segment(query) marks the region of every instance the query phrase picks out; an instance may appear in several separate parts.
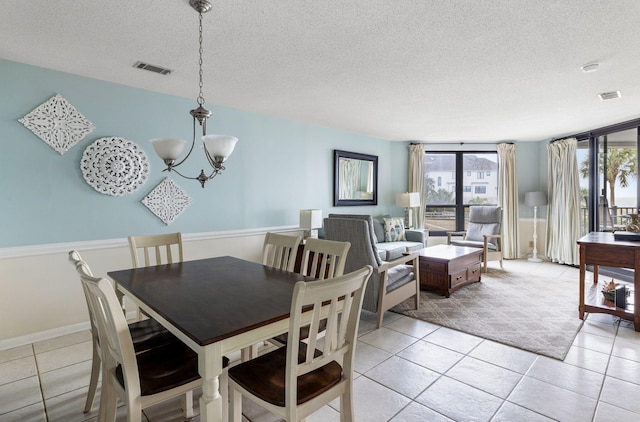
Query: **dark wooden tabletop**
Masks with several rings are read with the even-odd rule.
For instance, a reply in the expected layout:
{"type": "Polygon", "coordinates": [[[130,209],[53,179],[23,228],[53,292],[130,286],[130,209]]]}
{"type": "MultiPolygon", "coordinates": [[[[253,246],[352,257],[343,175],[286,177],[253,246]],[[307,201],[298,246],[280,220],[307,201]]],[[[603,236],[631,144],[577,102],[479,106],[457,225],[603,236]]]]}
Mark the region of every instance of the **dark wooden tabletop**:
{"type": "Polygon", "coordinates": [[[296,282],[302,280],[308,281],[313,279],[297,274],[271,268],[249,261],[227,256],[150,267],[109,272],[108,276],[184,333],[199,345],[206,345],[276,321],[288,318],[290,310],[293,288],[296,282]]]}
{"type": "MultiPolygon", "coordinates": [[[[640,242],[636,241],[622,240],[624,239],[619,240],[615,238],[614,233],[608,232],[590,232],[582,237],[576,242],[579,244],[602,244],[614,246],[630,247],[635,248],[640,247],[640,242]]],[[[624,235],[624,232],[621,234],[624,235]]]]}

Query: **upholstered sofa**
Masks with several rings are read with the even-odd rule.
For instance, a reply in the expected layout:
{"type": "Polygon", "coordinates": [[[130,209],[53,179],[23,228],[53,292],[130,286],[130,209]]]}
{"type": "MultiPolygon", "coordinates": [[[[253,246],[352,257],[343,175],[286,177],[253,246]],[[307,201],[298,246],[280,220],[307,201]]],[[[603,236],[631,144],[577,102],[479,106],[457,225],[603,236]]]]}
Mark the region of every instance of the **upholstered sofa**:
{"type": "MultiPolygon", "coordinates": [[[[405,240],[385,241],[385,218],[392,218],[386,214],[385,216],[371,216],[375,238],[375,244],[380,260],[385,261],[391,261],[401,256],[407,252],[417,251],[427,246],[428,237],[429,235],[428,230],[418,229],[404,229],[405,240]]],[[[364,217],[364,215],[354,214],[329,214],[328,218],[345,218],[364,217]]],[[[324,237],[324,228],[320,232],[320,237],[324,237]]]]}

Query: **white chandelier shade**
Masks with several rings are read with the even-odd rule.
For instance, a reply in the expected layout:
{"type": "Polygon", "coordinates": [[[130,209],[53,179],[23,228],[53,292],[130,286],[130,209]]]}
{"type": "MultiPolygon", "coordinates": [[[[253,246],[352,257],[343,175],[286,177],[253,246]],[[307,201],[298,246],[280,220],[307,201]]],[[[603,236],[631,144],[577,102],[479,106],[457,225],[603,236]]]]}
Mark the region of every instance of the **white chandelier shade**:
{"type": "Polygon", "coordinates": [[[213,158],[217,162],[224,162],[232,153],[238,140],[238,138],[232,136],[212,134],[210,135],[206,135],[202,137],[205,147],[209,156],[213,158]]]}
{"type": "Polygon", "coordinates": [[[186,141],[180,139],[172,138],[157,138],[150,141],[157,155],[163,160],[168,160],[173,161],[177,160],[182,153],[186,144],[186,141]]]}

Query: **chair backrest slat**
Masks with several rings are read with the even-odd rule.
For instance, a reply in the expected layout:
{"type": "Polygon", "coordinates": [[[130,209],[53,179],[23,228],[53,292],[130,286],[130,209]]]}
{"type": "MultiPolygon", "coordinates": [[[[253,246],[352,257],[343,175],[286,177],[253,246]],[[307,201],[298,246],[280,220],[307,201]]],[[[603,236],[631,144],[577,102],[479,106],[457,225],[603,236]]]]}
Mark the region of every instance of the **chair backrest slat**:
{"type": "Polygon", "coordinates": [[[167,234],[143,236],[130,236],[128,237],[132,261],[134,268],[146,267],[156,265],[169,264],[174,263],[173,250],[175,248],[178,257],[176,262],[183,262],[183,255],[182,236],[180,232],[167,234]],[[144,261],[139,260],[139,251],[141,251],[144,261]],[[151,257],[155,258],[152,261],[151,257]]]}
{"type": "Polygon", "coordinates": [[[303,253],[301,269],[301,274],[321,279],[332,278],[343,275],[348,253],[351,246],[350,242],[333,241],[329,240],[309,238],[306,241],[303,253]]]}
{"type": "Polygon", "coordinates": [[[263,246],[262,264],[267,266],[293,272],[298,251],[298,247],[301,241],[301,237],[278,234],[270,232],[266,234],[263,246]]]}

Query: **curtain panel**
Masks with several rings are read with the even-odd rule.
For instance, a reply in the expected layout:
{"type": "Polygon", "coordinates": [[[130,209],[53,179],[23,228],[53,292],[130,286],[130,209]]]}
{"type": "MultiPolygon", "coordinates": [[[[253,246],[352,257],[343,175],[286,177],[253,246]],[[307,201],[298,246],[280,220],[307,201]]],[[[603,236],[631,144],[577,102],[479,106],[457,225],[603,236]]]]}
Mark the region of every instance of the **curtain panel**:
{"type": "Polygon", "coordinates": [[[568,138],[547,144],[548,166],[548,221],[546,233],[546,255],[554,262],[573,265],[579,265],[579,250],[576,242],[580,236],[580,199],[579,172],[576,154],[577,146],[577,138],[568,138]]]}
{"type": "Polygon", "coordinates": [[[416,228],[424,228],[424,220],[426,205],[426,192],[424,172],[424,162],[425,150],[424,145],[420,144],[410,145],[409,160],[409,192],[419,192],[420,196],[420,206],[409,210],[413,213],[412,220],[416,228]]]}
{"type": "Polygon", "coordinates": [[[497,145],[499,168],[498,195],[498,202],[503,210],[503,240],[502,245],[503,255],[505,259],[515,259],[520,257],[518,234],[518,190],[515,153],[516,145],[503,143],[497,145]]]}

